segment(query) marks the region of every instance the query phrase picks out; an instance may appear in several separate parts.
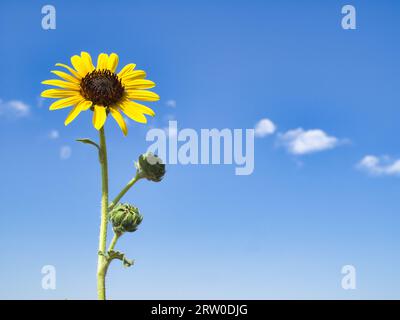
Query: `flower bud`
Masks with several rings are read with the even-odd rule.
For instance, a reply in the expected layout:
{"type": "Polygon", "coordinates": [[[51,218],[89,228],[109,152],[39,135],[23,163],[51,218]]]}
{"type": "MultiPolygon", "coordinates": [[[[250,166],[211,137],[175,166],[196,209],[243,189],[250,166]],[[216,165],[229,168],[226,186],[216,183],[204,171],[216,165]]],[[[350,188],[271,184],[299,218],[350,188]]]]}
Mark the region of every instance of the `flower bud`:
{"type": "Polygon", "coordinates": [[[109,214],[109,219],[113,226],[114,232],[121,234],[125,232],[133,232],[137,230],[138,225],[142,222],[143,218],[140,214],[138,208],[135,207],[129,204],[125,203],[126,204],[119,204],[114,207],[109,214]]]}
{"type": "Polygon", "coordinates": [[[135,164],[138,170],[138,174],[142,177],[155,182],[160,182],[165,174],[165,164],[163,164],[161,159],[155,155],[150,152],[140,155],[139,159],[135,164]]]}

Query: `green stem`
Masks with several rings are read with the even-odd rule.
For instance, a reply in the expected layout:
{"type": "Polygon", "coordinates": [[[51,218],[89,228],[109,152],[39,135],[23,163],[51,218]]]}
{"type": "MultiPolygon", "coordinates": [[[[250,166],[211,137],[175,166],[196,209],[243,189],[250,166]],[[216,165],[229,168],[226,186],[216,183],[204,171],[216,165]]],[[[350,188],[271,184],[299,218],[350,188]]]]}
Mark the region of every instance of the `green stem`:
{"type": "MultiPolygon", "coordinates": [[[[101,264],[101,271],[99,275],[98,273],[98,283],[102,289],[102,292],[98,291],[99,295],[99,300],[105,300],[105,277],[107,273],[110,264],[112,260],[107,254],[106,257],[103,256],[103,260],[101,264]]],[[[118,233],[115,233],[109,247],[107,251],[107,253],[114,250],[114,248],[119,238],[122,234],[118,233]]]]}
{"type": "Polygon", "coordinates": [[[141,179],[141,177],[139,174],[135,174],[137,175],[128,182],[128,183],[114,199],[110,204],[108,208],[109,211],[111,211],[120,200],[127,192],[137,181],[141,179]]]}
{"type": "Polygon", "coordinates": [[[112,251],[114,248],[117,242],[117,241],[121,235],[122,234],[116,233],[115,233],[109,247],[108,251],[112,251]]]}
{"type": "Polygon", "coordinates": [[[100,226],[99,247],[97,274],[97,282],[98,300],[106,300],[106,295],[105,280],[107,269],[107,262],[105,257],[106,251],[107,229],[108,197],[108,175],[107,152],[105,135],[104,127],[99,130],[100,144],[99,156],[100,160],[102,179],[102,186],[101,209],[101,222],[100,226]]]}

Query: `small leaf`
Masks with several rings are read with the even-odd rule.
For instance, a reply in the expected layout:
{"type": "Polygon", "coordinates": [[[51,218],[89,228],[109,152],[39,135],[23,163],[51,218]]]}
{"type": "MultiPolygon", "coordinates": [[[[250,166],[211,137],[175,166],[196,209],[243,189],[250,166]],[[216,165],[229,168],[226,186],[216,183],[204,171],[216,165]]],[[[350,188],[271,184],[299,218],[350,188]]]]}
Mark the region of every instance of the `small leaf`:
{"type": "Polygon", "coordinates": [[[86,138],[81,138],[83,139],[77,139],[76,141],[86,144],[89,144],[94,146],[99,150],[100,150],[100,146],[96,143],[94,142],[90,139],[86,138]]]}
{"type": "Polygon", "coordinates": [[[122,260],[124,267],[129,267],[133,265],[134,263],[134,261],[127,258],[126,258],[125,254],[119,251],[108,251],[108,258],[110,261],[114,259],[122,260]]]}
{"type": "Polygon", "coordinates": [[[108,251],[108,258],[111,259],[117,259],[122,260],[124,255],[124,254],[118,251],[116,251],[110,250],[112,251],[108,251]]]}
{"type": "Polygon", "coordinates": [[[124,256],[123,261],[124,268],[125,267],[130,267],[134,264],[134,260],[129,259],[124,256]]]}

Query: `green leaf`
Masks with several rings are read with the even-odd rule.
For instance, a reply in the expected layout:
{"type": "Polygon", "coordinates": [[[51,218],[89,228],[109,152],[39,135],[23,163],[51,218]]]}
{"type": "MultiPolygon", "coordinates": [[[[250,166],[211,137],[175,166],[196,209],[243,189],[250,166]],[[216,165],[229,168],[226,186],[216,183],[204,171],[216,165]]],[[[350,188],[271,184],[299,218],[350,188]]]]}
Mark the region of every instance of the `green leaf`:
{"type": "Polygon", "coordinates": [[[89,144],[95,146],[100,152],[100,146],[96,143],[91,140],[92,139],[86,138],[83,138],[75,140],[77,141],[85,144],[89,144]]]}
{"type": "Polygon", "coordinates": [[[129,259],[124,256],[123,261],[124,268],[125,267],[130,267],[134,264],[134,260],[129,259]]]}
{"type": "Polygon", "coordinates": [[[126,258],[125,254],[119,251],[108,251],[108,258],[110,261],[114,259],[116,259],[121,260],[124,266],[125,267],[129,267],[133,265],[134,263],[134,261],[130,259],[126,258]]]}

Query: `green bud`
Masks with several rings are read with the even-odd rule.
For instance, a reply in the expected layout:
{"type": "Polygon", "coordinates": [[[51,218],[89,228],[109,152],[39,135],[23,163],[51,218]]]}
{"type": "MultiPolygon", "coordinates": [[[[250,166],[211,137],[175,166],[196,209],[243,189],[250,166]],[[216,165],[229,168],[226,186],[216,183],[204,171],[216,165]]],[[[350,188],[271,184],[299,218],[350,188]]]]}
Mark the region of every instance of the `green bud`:
{"type": "Polygon", "coordinates": [[[129,204],[125,203],[126,204],[119,204],[115,206],[109,214],[109,219],[113,226],[114,232],[121,234],[125,232],[133,232],[137,230],[138,225],[142,222],[143,218],[140,214],[138,208],[135,207],[129,204]]]}
{"type": "Polygon", "coordinates": [[[138,170],[138,174],[142,177],[155,182],[160,182],[165,174],[165,164],[163,164],[161,159],[155,155],[150,152],[140,155],[139,159],[135,164],[138,170]]]}

